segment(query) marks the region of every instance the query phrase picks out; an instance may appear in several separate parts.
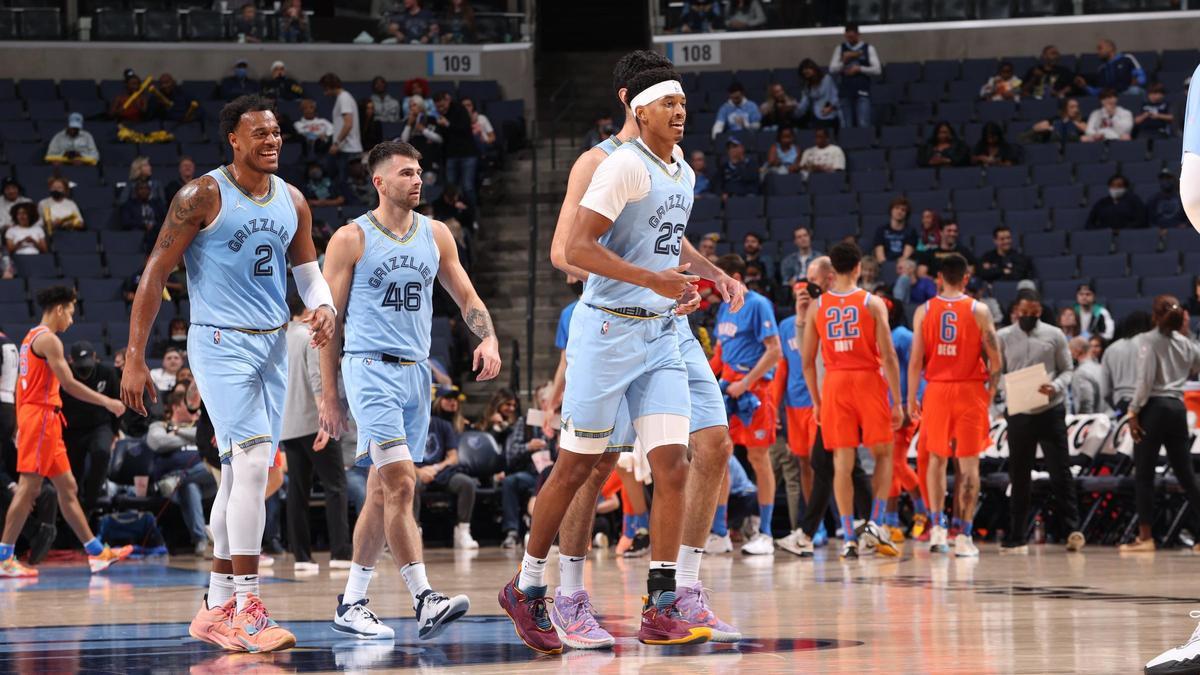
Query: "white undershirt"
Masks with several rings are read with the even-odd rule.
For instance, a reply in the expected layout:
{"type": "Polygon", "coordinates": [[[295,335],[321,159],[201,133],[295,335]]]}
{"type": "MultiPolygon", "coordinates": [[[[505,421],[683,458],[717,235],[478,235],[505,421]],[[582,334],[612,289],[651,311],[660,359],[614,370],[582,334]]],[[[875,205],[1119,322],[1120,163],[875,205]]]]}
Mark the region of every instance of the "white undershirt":
{"type": "MultiPolygon", "coordinates": [[[[644,162],[633,152],[614,152],[599,165],[580,204],[611,221],[615,221],[627,204],[638,202],[649,194],[653,182],[644,162]]],[[[682,159],[682,151],[676,146],[672,153],[674,161],[666,166],[672,171],[672,176],[677,176],[686,166],[682,159]]],[[[632,141],[646,148],[639,138],[632,141]]]]}

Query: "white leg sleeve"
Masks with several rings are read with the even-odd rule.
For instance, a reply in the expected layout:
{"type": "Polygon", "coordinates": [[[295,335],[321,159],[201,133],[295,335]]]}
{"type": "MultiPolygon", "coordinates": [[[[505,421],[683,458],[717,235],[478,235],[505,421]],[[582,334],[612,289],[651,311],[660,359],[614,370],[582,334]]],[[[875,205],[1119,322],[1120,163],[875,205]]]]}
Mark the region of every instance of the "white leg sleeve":
{"type": "Polygon", "coordinates": [[[1188,152],[1184,154],[1179,185],[1181,201],[1186,214],[1195,230],[1200,231],[1200,155],[1188,152]]]}
{"type": "Polygon", "coordinates": [[[228,504],[228,514],[226,526],[228,531],[230,554],[258,556],[261,552],[261,542],[265,524],[265,491],[272,450],[270,444],[261,444],[241,452],[235,453],[231,459],[233,478],[228,504]]]}
{"type": "Polygon", "coordinates": [[[233,473],[231,467],[223,464],[221,467],[219,487],[215,497],[210,515],[210,522],[214,543],[214,558],[225,560],[231,560],[227,523],[228,504],[233,482],[233,473]]]}

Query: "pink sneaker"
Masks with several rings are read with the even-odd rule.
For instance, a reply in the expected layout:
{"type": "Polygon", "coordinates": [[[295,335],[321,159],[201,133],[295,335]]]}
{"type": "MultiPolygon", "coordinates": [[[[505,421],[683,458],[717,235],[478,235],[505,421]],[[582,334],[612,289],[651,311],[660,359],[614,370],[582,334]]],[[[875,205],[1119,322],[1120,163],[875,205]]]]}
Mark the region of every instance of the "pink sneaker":
{"type": "Polygon", "coordinates": [[[232,620],[233,636],[246,651],[254,653],[276,651],[293,647],[296,642],[295,635],[278,625],[271,617],[260,599],[249,593],[243,610],[235,615],[232,620]]]}
{"type": "Polygon", "coordinates": [[[232,620],[236,613],[236,600],[232,598],[226,603],[210,609],[207,604],[207,595],[205,595],[201,607],[189,626],[189,634],[196,639],[213,644],[226,650],[240,652],[247,650],[235,639],[232,624],[232,620]]]}
{"type": "Polygon", "coordinates": [[[550,608],[550,619],[562,643],[576,649],[602,649],[611,648],[615,642],[613,636],[601,627],[595,617],[588,592],[582,590],[569,596],[556,593],[550,608]]]}

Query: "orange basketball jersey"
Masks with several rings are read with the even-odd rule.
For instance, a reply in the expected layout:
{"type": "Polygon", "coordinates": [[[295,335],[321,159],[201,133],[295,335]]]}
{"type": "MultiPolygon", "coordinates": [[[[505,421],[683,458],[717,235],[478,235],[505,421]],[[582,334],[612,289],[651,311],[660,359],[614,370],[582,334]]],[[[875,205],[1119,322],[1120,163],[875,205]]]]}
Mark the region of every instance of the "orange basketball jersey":
{"type": "Polygon", "coordinates": [[[875,320],[869,315],[868,302],[871,296],[864,289],[857,289],[843,295],[828,290],[818,298],[815,325],[820,341],[820,353],[827,371],[850,370],[880,370],[881,364],[877,341],[875,320]]]}
{"type": "Polygon", "coordinates": [[[973,315],[976,300],[964,295],[951,299],[937,296],[927,302],[921,338],[924,342],[925,358],[925,378],[930,382],[986,381],[989,377],[982,358],[982,335],[973,315]]]}
{"type": "Polygon", "coordinates": [[[61,408],[62,404],[58,381],[45,359],[35,354],[32,347],[33,342],[38,336],[51,332],[46,326],[37,326],[28,332],[21,344],[19,355],[19,378],[16,396],[16,406],[34,405],[61,408]]]}

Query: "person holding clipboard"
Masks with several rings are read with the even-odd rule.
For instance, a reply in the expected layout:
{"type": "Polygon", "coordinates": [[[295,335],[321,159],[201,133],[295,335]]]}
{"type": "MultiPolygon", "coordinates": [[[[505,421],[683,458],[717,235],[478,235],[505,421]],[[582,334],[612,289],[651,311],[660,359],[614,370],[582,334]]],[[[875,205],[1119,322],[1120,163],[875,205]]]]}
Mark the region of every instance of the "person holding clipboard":
{"type": "Polygon", "coordinates": [[[1065,400],[1073,374],[1073,367],[1066,338],[1061,330],[1040,320],[1042,309],[1040,295],[1033,289],[1023,289],[1017,293],[1015,314],[1016,322],[998,332],[1003,363],[1004,385],[1006,391],[1009,457],[1008,469],[1011,488],[1010,527],[1002,544],[1001,553],[1027,554],[1026,540],[1031,490],[1031,475],[1039,443],[1049,472],[1059,533],[1068,532],[1067,551],[1080,551],[1087,541],[1078,529],[1079,519],[1075,487],[1069,464],[1065,400]]]}

